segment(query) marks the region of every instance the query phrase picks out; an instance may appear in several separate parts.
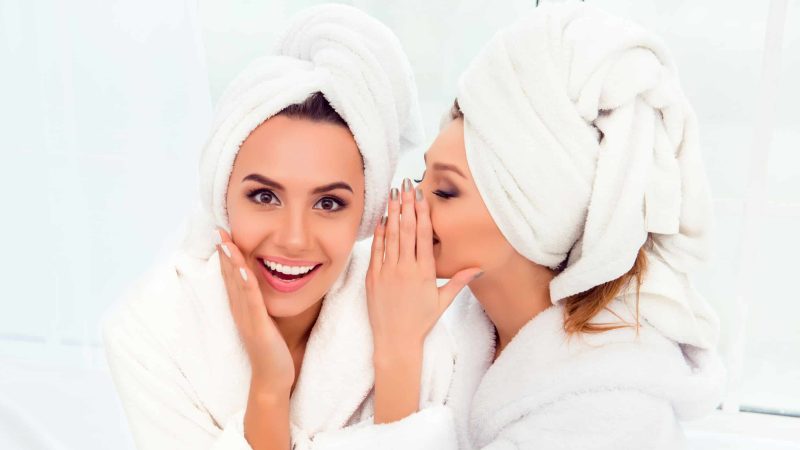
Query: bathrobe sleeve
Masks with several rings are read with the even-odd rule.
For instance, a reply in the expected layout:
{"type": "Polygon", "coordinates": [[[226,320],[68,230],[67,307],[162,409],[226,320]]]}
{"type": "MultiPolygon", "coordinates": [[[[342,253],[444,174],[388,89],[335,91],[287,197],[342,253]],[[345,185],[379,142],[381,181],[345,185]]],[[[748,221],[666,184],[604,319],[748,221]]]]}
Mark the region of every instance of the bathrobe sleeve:
{"type": "Polygon", "coordinates": [[[387,450],[457,450],[457,440],[452,413],[449,408],[442,404],[425,408],[398,421],[384,424],[375,424],[370,420],[336,430],[317,433],[312,439],[293,434],[293,450],[372,450],[376,449],[387,450]]]}
{"type": "Polygon", "coordinates": [[[132,310],[128,310],[104,320],[103,337],[109,367],[122,403],[137,450],[183,449],[252,450],[243,436],[243,427],[217,423],[195,395],[190,384],[157,337],[132,310]]]}
{"type": "Polygon", "coordinates": [[[494,438],[478,447],[484,450],[553,450],[572,449],[595,450],[674,449],[686,447],[670,403],[638,390],[608,390],[573,394],[508,424],[500,429],[494,438]]]}

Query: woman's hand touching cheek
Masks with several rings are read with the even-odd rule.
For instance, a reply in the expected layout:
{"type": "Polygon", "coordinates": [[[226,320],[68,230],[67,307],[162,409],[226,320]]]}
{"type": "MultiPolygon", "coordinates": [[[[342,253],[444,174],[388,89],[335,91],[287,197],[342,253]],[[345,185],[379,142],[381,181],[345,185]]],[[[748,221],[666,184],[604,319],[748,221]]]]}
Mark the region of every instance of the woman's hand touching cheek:
{"type": "Polygon", "coordinates": [[[267,312],[255,274],[248,267],[242,254],[225,231],[219,230],[220,242],[217,246],[222,274],[225,284],[232,316],[251,363],[251,381],[248,402],[244,420],[245,437],[254,450],[271,449],[288,449],[290,445],[289,422],[289,398],[295,375],[293,360],[285,341],[267,312]]]}

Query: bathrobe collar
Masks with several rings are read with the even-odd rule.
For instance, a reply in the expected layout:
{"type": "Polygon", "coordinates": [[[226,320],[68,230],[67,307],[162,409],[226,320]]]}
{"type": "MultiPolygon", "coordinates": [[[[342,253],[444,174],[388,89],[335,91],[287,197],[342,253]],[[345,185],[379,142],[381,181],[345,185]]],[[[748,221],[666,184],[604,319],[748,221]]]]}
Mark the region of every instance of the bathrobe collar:
{"type": "MultiPolygon", "coordinates": [[[[636,328],[628,327],[596,334],[587,334],[569,337],[564,331],[563,307],[555,305],[540,313],[525,325],[486,371],[472,399],[469,429],[475,443],[481,447],[492,441],[503,428],[540,407],[577,393],[618,389],[639,390],[664,399],[671,403],[678,417],[686,421],[716,406],[715,402],[719,399],[724,370],[710,351],[675,343],[644,322],[637,333],[636,328]]],[[[604,311],[594,319],[594,323],[619,323],[618,316],[632,324],[636,313],[622,302],[615,300],[608,311],[604,311]]],[[[468,302],[478,303],[472,295],[468,302]]]]}
{"type": "MultiPolygon", "coordinates": [[[[324,299],[319,316],[311,332],[306,348],[301,371],[291,398],[290,417],[292,428],[311,436],[320,431],[342,428],[370,393],[374,380],[372,361],[372,337],[367,313],[364,288],[364,278],[369,260],[368,252],[355,248],[343,272],[324,299]]],[[[176,266],[184,284],[195,297],[197,308],[205,310],[201,315],[209,319],[202,325],[211,328],[203,335],[215,340],[213,346],[222,350],[202,356],[208,360],[186,365],[182,369],[192,372],[183,374],[190,380],[211,415],[219,420],[229,417],[246,405],[247,393],[250,383],[250,363],[231,315],[217,255],[213,254],[207,261],[186,260],[176,266]]]]}

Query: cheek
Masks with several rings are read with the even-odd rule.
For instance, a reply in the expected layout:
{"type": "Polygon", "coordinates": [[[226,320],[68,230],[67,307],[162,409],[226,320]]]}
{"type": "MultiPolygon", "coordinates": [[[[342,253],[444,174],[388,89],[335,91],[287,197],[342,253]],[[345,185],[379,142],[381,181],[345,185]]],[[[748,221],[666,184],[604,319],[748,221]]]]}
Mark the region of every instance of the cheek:
{"type": "Polygon", "coordinates": [[[358,228],[360,221],[360,215],[357,217],[349,217],[330,220],[321,220],[315,226],[317,229],[315,233],[318,242],[323,251],[330,260],[333,266],[338,267],[346,261],[351,252],[357,236],[358,228]]]}
{"type": "Polygon", "coordinates": [[[229,207],[228,210],[229,215],[228,219],[231,230],[231,236],[233,241],[244,255],[250,254],[259,244],[269,232],[267,223],[258,215],[244,208],[229,207]]]}
{"type": "Polygon", "coordinates": [[[500,254],[507,245],[505,240],[487,212],[482,210],[478,207],[472,207],[466,202],[461,205],[446,206],[442,205],[432,212],[431,218],[434,229],[441,242],[436,253],[437,277],[448,278],[458,271],[470,267],[484,267],[492,266],[494,261],[502,257],[500,254]]]}

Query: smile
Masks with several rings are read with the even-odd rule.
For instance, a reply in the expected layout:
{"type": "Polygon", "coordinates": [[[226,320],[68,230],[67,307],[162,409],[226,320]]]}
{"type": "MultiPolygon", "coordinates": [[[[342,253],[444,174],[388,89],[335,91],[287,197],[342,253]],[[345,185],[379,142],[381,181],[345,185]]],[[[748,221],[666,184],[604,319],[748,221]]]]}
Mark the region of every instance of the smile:
{"type": "Polygon", "coordinates": [[[291,263],[287,260],[281,259],[280,261],[270,258],[259,258],[260,266],[260,273],[262,277],[275,291],[286,293],[298,290],[310,281],[316,273],[318,268],[322,266],[322,263],[304,262],[291,263]]]}

